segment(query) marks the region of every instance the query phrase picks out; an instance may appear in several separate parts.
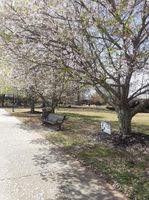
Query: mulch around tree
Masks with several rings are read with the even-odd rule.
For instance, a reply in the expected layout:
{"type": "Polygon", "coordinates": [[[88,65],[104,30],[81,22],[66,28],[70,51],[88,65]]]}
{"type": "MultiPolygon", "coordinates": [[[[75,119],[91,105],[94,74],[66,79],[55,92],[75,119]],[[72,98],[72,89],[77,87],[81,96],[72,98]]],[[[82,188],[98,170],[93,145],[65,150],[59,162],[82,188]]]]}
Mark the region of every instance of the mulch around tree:
{"type": "Polygon", "coordinates": [[[96,134],[93,136],[96,141],[100,141],[104,143],[110,144],[115,147],[125,147],[123,148],[129,147],[133,147],[139,145],[143,148],[144,146],[144,148],[149,147],[149,135],[146,135],[142,133],[132,133],[132,134],[128,136],[122,137],[116,132],[111,133],[113,134],[108,134],[101,132],[97,134],[96,134]]]}

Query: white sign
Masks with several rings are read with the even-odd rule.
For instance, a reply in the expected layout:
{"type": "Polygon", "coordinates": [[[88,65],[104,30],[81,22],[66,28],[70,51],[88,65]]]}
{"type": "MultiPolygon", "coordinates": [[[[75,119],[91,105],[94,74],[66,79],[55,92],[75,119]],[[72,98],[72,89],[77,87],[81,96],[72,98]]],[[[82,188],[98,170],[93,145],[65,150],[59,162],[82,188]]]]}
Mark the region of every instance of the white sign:
{"type": "Polygon", "coordinates": [[[111,134],[112,130],[111,124],[107,122],[102,121],[101,124],[101,128],[102,132],[109,134],[111,134]]]}

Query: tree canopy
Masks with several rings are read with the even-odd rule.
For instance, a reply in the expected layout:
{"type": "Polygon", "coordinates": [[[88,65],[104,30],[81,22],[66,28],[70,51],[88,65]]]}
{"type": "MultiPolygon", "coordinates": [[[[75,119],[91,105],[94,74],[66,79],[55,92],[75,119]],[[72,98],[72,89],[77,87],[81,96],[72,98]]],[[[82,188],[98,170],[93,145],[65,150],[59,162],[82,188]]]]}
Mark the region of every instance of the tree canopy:
{"type": "MultiPolygon", "coordinates": [[[[139,112],[146,102],[142,101],[134,108],[130,107],[130,103],[142,94],[149,92],[149,53],[148,49],[149,43],[149,2],[145,0],[140,1],[136,0],[125,1],[121,0],[116,1],[114,0],[73,0],[55,1],[51,2],[50,0],[46,1],[42,0],[38,1],[28,0],[30,1],[13,1],[6,5],[6,7],[1,25],[1,37],[3,40],[3,46],[6,51],[10,55],[9,59],[16,65],[14,68],[18,78],[21,69],[24,74],[25,83],[30,85],[24,87],[35,88],[37,93],[45,92],[51,96],[51,83],[56,74],[56,82],[60,88],[64,86],[64,83],[71,79],[84,84],[93,86],[100,95],[110,104],[115,107],[119,119],[120,133],[124,135],[131,133],[131,120],[134,115],[139,112]]],[[[54,93],[58,95],[57,89],[54,93]]],[[[55,87],[52,84],[52,89],[55,87]]]]}

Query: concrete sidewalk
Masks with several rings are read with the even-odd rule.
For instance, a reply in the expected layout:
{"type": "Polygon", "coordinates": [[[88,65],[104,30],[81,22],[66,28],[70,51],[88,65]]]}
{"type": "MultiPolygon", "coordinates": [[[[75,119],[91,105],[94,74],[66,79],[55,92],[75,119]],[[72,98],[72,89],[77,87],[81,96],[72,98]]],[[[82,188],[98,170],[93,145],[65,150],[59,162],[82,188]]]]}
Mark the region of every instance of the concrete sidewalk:
{"type": "Polygon", "coordinates": [[[113,190],[109,185],[105,184],[102,180],[98,180],[94,174],[90,171],[80,165],[79,162],[62,155],[57,146],[51,144],[47,141],[40,135],[34,131],[27,128],[16,118],[11,116],[6,112],[2,109],[0,109],[0,200],[125,200],[125,198],[119,193],[113,190]]]}

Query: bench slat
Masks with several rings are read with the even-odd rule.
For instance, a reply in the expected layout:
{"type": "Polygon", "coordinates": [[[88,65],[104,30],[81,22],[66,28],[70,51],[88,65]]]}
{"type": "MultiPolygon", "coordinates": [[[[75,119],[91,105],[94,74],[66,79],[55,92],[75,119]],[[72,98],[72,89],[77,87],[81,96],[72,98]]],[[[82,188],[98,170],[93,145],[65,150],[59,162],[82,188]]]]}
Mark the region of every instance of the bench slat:
{"type": "Polygon", "coordinates": [[[61,129],[61,126],[65,119],[65,116],[60,115],[56,114],[50,113],[47,117],[43,119],[43,122],[48,124],[55,125],[59,125],[59,129],[61,129]]]}

